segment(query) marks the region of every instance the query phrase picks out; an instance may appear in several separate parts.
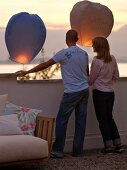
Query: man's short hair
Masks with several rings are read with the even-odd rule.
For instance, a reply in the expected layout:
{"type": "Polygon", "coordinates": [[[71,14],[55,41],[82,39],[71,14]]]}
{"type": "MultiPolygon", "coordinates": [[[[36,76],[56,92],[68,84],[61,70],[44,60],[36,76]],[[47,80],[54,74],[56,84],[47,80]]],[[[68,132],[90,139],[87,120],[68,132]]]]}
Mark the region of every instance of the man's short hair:
{"type": "Polygon", "coordinates": [[[72,30],[67,31],[66,36],[67,39],[72,42],[77,42],[78,40],[78,34],[76,30],[70,29],[72,30]]]}

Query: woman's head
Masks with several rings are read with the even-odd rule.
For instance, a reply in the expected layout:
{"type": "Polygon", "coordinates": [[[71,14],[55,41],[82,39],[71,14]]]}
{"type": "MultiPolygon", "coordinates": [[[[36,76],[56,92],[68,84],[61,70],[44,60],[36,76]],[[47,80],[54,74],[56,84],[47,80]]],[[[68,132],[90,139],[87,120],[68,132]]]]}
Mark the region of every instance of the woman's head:
{"type": "Polygon", "coordinates": [[[97,58],[99,59],[103,59],[105,63],[106,61],[107,63],[111,61],[112,59],[110,53],[110,49],[109,44],[106,38],[102,37],[95,37],[92,41],[92,45],[94,52],[98,53],[97,54],[97,58]]]}

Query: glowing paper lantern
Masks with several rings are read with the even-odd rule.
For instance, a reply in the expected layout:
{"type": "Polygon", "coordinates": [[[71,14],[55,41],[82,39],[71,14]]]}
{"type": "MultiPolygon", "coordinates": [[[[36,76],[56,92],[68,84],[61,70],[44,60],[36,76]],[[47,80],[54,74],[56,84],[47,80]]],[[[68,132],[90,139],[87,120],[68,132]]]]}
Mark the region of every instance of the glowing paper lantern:
{"type": "Polygon", "coordinates": [[[42,48],[43,45],[45,41],[46,35],[46,29],[44,24],[42,20],[38,15],[34,14],[30,14],[25,12],[22,12],[12,16],[7,25],[5,35],[5,40],[8,51],[10,55],[10,59],[19,63],[23,63],[24,64],[28,63],[34,59],[34,58],[39,52],[42,48]]]}
{"type": "Polygon", "coordinates": [[[109,8],[105,6],[100,4],[101,3],[96,3],[88,1],[80,1],[74,5],[70,13],[70,20],[71,28],[77,30],[79,37],[79,39],[78,44],[80,45],[91,46],[91,41],[94,37],[98,36],[102,36],[107,38],[111,32],[114,22],[113,14],[109,8]]]}

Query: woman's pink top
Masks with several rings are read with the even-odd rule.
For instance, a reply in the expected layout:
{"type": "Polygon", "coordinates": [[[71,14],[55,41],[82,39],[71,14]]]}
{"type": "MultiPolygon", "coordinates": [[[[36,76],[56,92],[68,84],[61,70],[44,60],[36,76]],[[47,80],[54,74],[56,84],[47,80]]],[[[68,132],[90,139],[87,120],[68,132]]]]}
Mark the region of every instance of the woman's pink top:
{"type": "Polygon", "coordinates": [[[95,56],[92,62],[91,67],[89,79],[89,85],[93,85],[93,89],[97,89],[104,92],[109,92],[114,91],[113,84],[114,81],[118,80],[119,76],[119,72],[116,60],[114,56],[112,56],[112,61],[109,63],[102,62],[104,61],[100,59],[97,59],[95,56]]]}

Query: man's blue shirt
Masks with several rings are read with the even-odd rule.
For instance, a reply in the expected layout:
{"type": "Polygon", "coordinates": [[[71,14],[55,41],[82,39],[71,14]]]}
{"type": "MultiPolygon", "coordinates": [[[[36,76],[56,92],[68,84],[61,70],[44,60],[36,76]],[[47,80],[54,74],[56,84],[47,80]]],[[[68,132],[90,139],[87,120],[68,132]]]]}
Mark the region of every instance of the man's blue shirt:
{"type": "Polygon", "coordinates": [[[67,93],[77,92],[82,90],[88,88],[88,78],[86,68],[87,70],[88,62],[88,54],[83,50],[77,46],[72,46],[70,47],[62,50],[55,54],[52,59],[57,63],[60,63],[61,67],[61,71],[64,87],[64,92],[67,93]]]}

